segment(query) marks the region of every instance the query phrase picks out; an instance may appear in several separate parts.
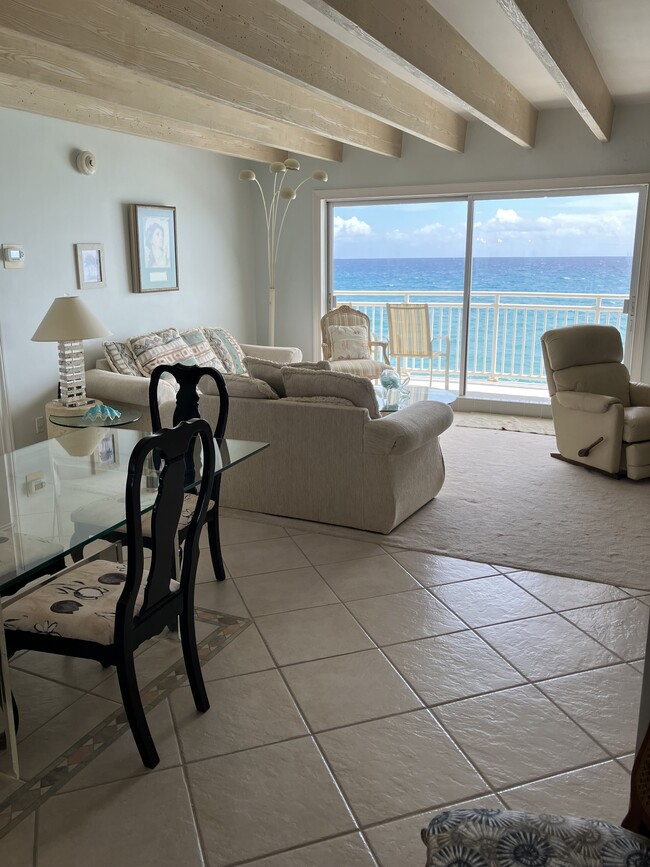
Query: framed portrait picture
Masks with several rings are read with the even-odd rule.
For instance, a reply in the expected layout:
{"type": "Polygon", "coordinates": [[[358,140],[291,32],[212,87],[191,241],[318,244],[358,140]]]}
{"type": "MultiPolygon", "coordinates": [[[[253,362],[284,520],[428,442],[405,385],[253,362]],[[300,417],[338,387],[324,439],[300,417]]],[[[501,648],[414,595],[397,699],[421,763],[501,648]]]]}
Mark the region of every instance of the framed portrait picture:
{"type": "Polygon", "coordinates": [[[119,457],[116,437],[114,433],[106,433],[91,454],[92,469],[93,473],[96,473],[111,469],[119,464],[119,457]]]}
{"type": "Polygon", "coordinates": [[[132,283],[133,291],[139,293],[178,290],[178,274],[176,228],[176,208],[150,205],[129,205],[129,222],[131,245],[132,283]]]}
{"type": "Polygon", "coordinates": [[[79,289],[102,288],[106,286],[104,245],[97,243],[81,243],[75,245],[76,255],[78,285],[79,289]]]}

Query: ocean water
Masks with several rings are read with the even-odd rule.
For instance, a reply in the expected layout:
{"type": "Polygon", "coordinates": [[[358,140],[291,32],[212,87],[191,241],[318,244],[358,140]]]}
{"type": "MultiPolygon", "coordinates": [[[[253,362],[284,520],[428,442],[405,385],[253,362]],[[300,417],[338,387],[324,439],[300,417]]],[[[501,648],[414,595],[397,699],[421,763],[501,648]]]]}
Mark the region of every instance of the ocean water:
{"type": "MultiPolygon", "coordinates": [[[[632,259],[626,257],[483,258],[473,259],[472,287],[477,291],[528,293],[562,293],[625,294],[629,293],[632,259]]],[[[345,259],[337,258],[334,262],[334,292],[372,291],[421,292],[441,291],[462,292],[464,283],[464,258],[345,259]]]]}
{"type": "MultiPolygon", "coordinates": [[[[515,382],[545,381],[539,338],[548,328],[592,322],[615,325],[620,328],[624,341],[627,316],[620,316],[621,300],[629,295],[632,264],[630,257],[478,258],[473,259],[472,286],[473,295],[468,334],[468,375],[476,380],[493,379],[515,382]],[[600,312],[596,316],[594,295],[619,295],[614,299],[602,299],[600,312]],[[500,298],[496,311],[496,293],[508,293],[500,298]]],[[[406,300],[431,303],[432,334],[449,336],[451,344],[451,370],[459,371],[462,323],[460,307],[464,283],[464,258],[343,259],[335,258],[333,265],[333,288],[337,303],[347,303],[368,313],[373,331],[380,339],[388,339],[385,303],[406,300]]],[[[414,366],[428,372],[428,362],[418,361],[414,366]]],[[[434,370],[441,370],[441,359],[435,359],[434,370]]]]}

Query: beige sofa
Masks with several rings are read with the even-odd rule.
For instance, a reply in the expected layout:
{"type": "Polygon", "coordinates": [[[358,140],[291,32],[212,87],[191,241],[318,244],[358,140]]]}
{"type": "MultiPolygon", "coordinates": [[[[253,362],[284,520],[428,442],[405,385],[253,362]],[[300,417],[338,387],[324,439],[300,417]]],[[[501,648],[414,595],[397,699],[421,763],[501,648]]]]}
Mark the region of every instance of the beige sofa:
{"type": "MultiPolygon", "coordinates": [[[[231,393],[227,437],[269,442],[271,447],[224,475],[221,490],[221,506],[347,526],[386,534],[436,495],[444,482],[444,466],[438,436],[450,426],[454,415],[448,406],[430,402],[419,402],[382,418],[371,418],[367,408],[315,399],[233,397],[231,393]]],[[[146,403],[149,379],[102,371],[101,367],[87,372],[88,396],[143,408],[143,418],[138,426],[146,430],[149,419],[146,403]]],[[[282,361],[295,360],[295,350],[245,346],[244,351],[282,361]]],[[[160,394],[162,424],[170,425],[175,402],[172,387],[166,385],[160,394]]],[[[214,424],[218,410],[218,396],[205,393],[200,400],[201,415],[214,424]]]]}

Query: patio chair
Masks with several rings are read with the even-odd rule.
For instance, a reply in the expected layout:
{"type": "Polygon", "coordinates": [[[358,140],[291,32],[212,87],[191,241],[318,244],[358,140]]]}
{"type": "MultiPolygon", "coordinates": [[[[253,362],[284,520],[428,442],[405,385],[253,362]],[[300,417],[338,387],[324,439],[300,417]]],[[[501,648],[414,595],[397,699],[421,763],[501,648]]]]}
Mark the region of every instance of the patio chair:
{"type": "Polygon", "coordinates": [[[329,361],[331,368],[336,371],[350,373],[372,379],[378,378],[383,370],[390,367],[387,351],[387,343],[376,339],[371,332],[369,316],[347,305],[342,305],[325,314],[321,319],[322,349],[324,360],[329,361]],[[353,351],[339,350],[343,340],[347,342],[348,347],[354,346],[353,351]],[[373,349],[377,352],[381,349],[382,361],[371,357],[373,349]]]}
{"type": "Polygon", "coordinates": [[[194,625],[194,592],[200,533],[207,513],[215,465],[214,439],[208,421],[196,419],[145,437],[137,443],[130,457],[125,495],[128,556],[126,565],[99,559],[83,561],[45,581],[5,606],[5,630],[9,657],[23,649],[100,661],[103,666],[116,665],[124,710],[145,767],[154,768],[160,760],[149,729],[136,678],[134,651],[143,643],[179,619],[184,662],[196,709],[203,712],[210,708],[201,672],[194,625]],[[185,456],[198,437],[202,447],[203,472],[196,503],[186,528],[181,568],[178,564],[178,528],[182,518],[186,468],[185,456]],[[145,573],[141,509],[141,483],[146,462],[153,455],[163,466],[151,516],[152,558],[145,573]]]}
{"type": "Polygon", "coordinates": [[[432,387],[433,362],[436,357],[445,358],[445,389],[449,390],[450,340],[446,334],[432,339],[428,305],[424,303],[420,304],[402,303],[387,303],[387,309],[389,340],[389,357],[397,359],[397,370],[401,377],[402,358],[430,358],[430,369],[429,386],[432,387]],[[442,349],[434,350],[433,345],[437,340],[442,344],[442,349]]]}

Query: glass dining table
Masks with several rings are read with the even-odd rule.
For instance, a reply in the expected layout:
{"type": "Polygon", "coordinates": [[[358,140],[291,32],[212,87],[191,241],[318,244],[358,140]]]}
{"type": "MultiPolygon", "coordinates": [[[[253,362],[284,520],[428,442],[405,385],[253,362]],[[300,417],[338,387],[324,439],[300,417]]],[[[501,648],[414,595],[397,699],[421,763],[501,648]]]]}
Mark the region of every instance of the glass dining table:
{"type": "MultiPolygon", "coordinates": [[[[92,427],[72,430],[63,435],[0,455],[0,600],[18,591],[33,579],[59,571],[66,566],[65,555],[82,550],[85,545],[107,535],[125,523],[125,495],[129,457],[137,441],[148,434],[128,429],[92,427]]],[[[17,775],[18,766],[8,664],[0,603],[0,712],[4,717],[5,740],[17,775]]],[[[219,475],[265,449],[269,443],[229,439],[216,440],[215,475],[219,475]]],[[[156,497],[158,472],[153,465],[142,475],[141,504],[143,514],[152,508],[156,497]]]]}

